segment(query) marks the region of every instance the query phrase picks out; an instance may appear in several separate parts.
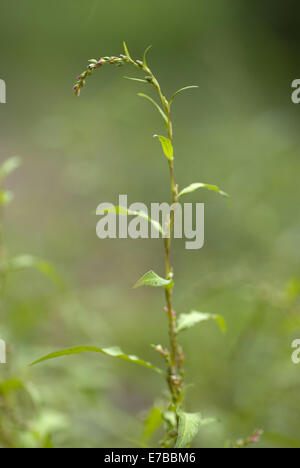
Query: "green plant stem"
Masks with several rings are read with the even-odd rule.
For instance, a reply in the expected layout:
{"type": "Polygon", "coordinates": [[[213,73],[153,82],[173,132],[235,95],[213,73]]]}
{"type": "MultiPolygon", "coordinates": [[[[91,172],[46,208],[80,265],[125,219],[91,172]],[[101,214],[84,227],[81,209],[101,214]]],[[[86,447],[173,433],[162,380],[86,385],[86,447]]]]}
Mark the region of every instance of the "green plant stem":
{"type": "MultiPolygon", "coordinates": [[[[171,357],[168,372],[168,384],[171,394],[175,410],[181,405],[181,392],[183,385],[184,372],[183,367],[182,350],[179,349],[177,337],[177,324],[176,313],[172,306],[172,297],[173,289],[165,289],[166,306],[169,325],[169,335],[171,351],[170,356],[171,357]]],[[[146,65],[142,66],[130,59],[129,62],[136,67],[141,68],[151,77],[151,82],[158,94],[165,112],[168,118],[167,129],[169,138],[173,146],[173,127],[171,117],[170,104],[162,92],[160,85],[158,81],[150,69],[146,65]]],[[[174,218],[174,212],[172,209],[171,213],[169,234],[170,232],[170,237],[164,239],[165,259],[166,278],[174,277],[174,272],[171,263],[171,240],[173,232],[174,218]]],[[[172,205],[178,202],[178,187],[175,181],[174,170],[174,160],[168,160],[170,174],[171,194],[172,205]]]]}
{"type": "MultiPolygon", "coordinates": [[[[170,410],[174,411],[177,422],[177,427],[175,428],[170,425],[170,429],[163,444],[166,447],[172,446],[174,439],[176,436],[178,424],[177,411],[182,408],[183,404],[182,392],[184,384],[184,356],[181,348],[178,344],[177,335],[177,322],[176,313],[172,306],[172,302],[173,286],[170,288],[165,288],[166,309],[168,321],[170,345],[170,353],[167,362],[168,369],[167,374],[167,382],[171,395],[171,401],[170,410]]],[[[121,53],[120,57],[103,57],[99,60],[90,60],[90,64],[84,72],[79,77],[73,89],[76,95],[80,95],[80,89],[85,86],[86,78],[92,74],[98,68],[105,64],[113,64],[118,66],[129,64],[147,74],[145,81],[152,85],[158,93],[166,119],[164,119],[167,129],[168,137],[173,146],[173,127],[171,117],[171,101],[167,100],[162,91],[158,81],[148,66],[145,61],[133,60],[130,56],[125,45],[125,55],[121,53]]],[[[171,242],[174,226],[174,210],[171,210],[168,233],[169,237],[164,238],[165,264],[166,279],[173,279],[174,273],[171,263],[171,242]]],[[[177,203],[179,199],[178,192],[178,187],[175,181],[174,170],[174,159],[168,159],[170,177],[171,199],[172,205],[177,203]]]]}
{"type": "MultiPolygon", "coordinates": [[[[167,288],[165,291],[166,304],[169,327],[169,333],[171,352],[170,366],[168,370],[168,382],[172,397],[172,401],[176,410],[180,406],[181,398],[181,391],[183,384],[183,379],[184,373],[182,368],[183,363],[179,356],[183,354],[179,350],[177,335],[177,324],[176,313],[172,306],[172,298],[173,288],[169,289],[167,288]],[[177,374],[179,373],[180,377],[177,374]]],[[[158,82],[148,67],[145,71],[149,73],[152,78],[152,83],[157,90],[163,106],[168,118],[168,122],[167,126],[169,138],[173,146],[173,129],[170,110],[170,104],[162,93],[160,86],[158,82]]],[[[169,234],[170,232],[170,237],[164,240],[165,256],[166,278],[174,277],[174,271],[171,265],[171,240],[173,232],[174,218],[174,212],[172,209],[171,213],[169,234]]],[[[174,170],[174,159],[168,161],[170,174],[171,194],[172,205],[178,202],[178,188],[175,181],[174,170]]]]}
{"type": "MultiPolygon", "coordinates": [[[[170,355],[170,361],[168,371],[168,384],[171,394],[173,406],[175,414],[182,403],[182,397],[181,393],[184,383],[183,356],[181,348],[178,347],[177,332],[177,322],[176,313],[172,306],[172,300],[173,288],[170,289],[166,288],[165,291],[166,307],[168,320],[170,345],[171,350],[170,355]]],[[[168,120],[167,126],[168,136],[173,146],[173,128],[171,116],[170,104],[162,92],[160,85],[158,81],[150,69],[146,66],[137,65],[132,59],[130,62],[147,73],[151,78],[151,82],[158,94],[165,112],[167,116],[168,120]]],[[[169,231],[170,237],[164,239],[165,261],[166,278],[174,277],[174,271],[171,265],[171,240],[173,232],[174,218],[174,212],[172,209],[171,213],[169,231]]],[[[174,170],[174,160],[168,160],[170,176],[171,194],[172,205],[178,202],[178,187],[175,181],[174,170]]]]}

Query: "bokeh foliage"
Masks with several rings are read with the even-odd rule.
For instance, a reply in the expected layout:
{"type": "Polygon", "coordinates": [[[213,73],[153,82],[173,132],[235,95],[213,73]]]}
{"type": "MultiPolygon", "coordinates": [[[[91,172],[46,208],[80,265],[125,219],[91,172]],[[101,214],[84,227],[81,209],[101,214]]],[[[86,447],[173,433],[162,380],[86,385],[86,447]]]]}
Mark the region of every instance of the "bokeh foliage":
{"type": "Polygon", "coordinates": [[[163,132],[157,112],[136,96],[138,83],[122,80],[120,74],[108,68],[93,78],[79,100],[74,98],[71,88],[77,71],[83,68],[88,58],[119,53],[123,38],[139,58],[148,44],[153,44],[148,59],[169,93],[191,83],[200,87],[179,97],[174,107],[176,134],[176,175],[182,189],[193,179],[218,185],[231,194],[232,206],[222,203],[211,193],[198,192],[188,195],[190,201],[201,201],[206,203],[206,246],[198,252],[185,251],[183,241],[175,240],[174,260],[177,276],[175,295],[176,310],[182,314],[194,309],[226,317],[227,335],[218,334],[214,323],[205,322],[182,336],[187,356],[188,381],[194,384],[189,390],[189,411],[200,410],[204,417],[214,416],[221,422],[202,428],[195,446],[223,446],[226,441],[249,436],[257,426],[264,429],[261,447],[299,447],[299,367],[291,363],[291,341],[300,336],[299,305],[299,138],[300,108],[290,102],[290,82],[299,76],[299,7],[293,2],[190,1],[168,0],[161,2],[79,0],[8,2],[1,1],[0,31],[1,49],[0,78],[7,82],[7,104],[0,107],[0,159],[19,153],[24,164],[6,184],[16,195],[5,215],[5,245],[13,257],[25,251],[38,258],[48,258],[60,272],[66,284],[63,290],[33,270],[20,271],[9,278],[1,305],[0,337],[9,343],[8,365],[0,367],[0,392],[17,415],[1,412],[1,420],[9,417],[8,438],[17,446],[134,446],[142,433],[142,421],[161,390],[160,377],[125,362],[113,362],[101,356],[67,358],[29,370],[26,365],[44,353],[78,344],[105,347],[116,345],[159,365],[159,359],[148,344],[167,342],[165,318],[161,296],[152,290],[131,290],[132,285],[150,265],[154,271],[163,271],[161,242],[156,240],[98,240],[95,234],[96,220],[92,213],[103,200],[117,203],[118,194],[128,193],[130,202],[168,201],[169,193],[158,147],[151,134],[163,132]]]}

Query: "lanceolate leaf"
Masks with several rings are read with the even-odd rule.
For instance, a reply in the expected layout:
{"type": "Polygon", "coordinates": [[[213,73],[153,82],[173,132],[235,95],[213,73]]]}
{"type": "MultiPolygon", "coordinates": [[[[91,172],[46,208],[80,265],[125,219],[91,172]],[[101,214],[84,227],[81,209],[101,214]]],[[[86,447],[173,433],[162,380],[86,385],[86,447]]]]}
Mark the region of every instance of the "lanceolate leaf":
{"type": "Polygon", "coordinates": [[[133,288],[135,289],[142,286],[156,287],[160,287],[171,288],[173,285],[173,281],[170,279],[168,280],[161,277],[157,275],[154,271],[150,270],[140,279],[136,283],[133,288]]]}
{"type": "Polygon", "coordinates": [[[39,258],[29,255],[24,255],[18,256],[8,260],[7,265],[7,271],[12,272],[19,271],[30,268],[34,268],[47,276],[60,288],[63,286],[63,282],[59,274],[54,267],[50,263],[43,260],[39,258]]]}
{"type": "Polygon", "coordinates": [[[179,197],[181,197],[181,196],[195,191],[201,188],[212,190],[227,198],[230,198],[228,194],[221,190],[218,186],[209,184],[201,183],[193,183],[185,188],[179,193],[179,197]]]}
{"type": "Polygon", "coordinates": [[[124,76],[124,78],[130,80],[144,83],[148,84],[148,82],[146,80],[138,78],[132,77],[124,76]]]}
{"type": "Polygon", "coordinates": [[[162,227],[158,221],[153,220],[149,217],[147,213],[140,211],[133,211],[121,206],[115,206],[101,211],[97,211],[97,215],[114,212],[120,215],[125,215],[136,216],[141,217],[141,218],[146,220],[153,225],[154,228],[161,234],[163,234],[163,230],[162,227]]]}
{"type": "Polygon", "coordinates": [[[159,112],[163,119],[166,125],[168,125],[168,120],[167,116],[160,106],[156,103],[156,101],[149,96],[143,93],[138,93],[138,96],[142,97],[150,101],[156,108],[159,112]]]}
{"type": "Polygon", "coordinates": [[[193,86],[195,85],[191,86],[184,87],[180,89],[175,93],[174,94],[171,98],[170,101],[170,106],[176,96],[186,90],[197,88],[199,87],[197,86],[193,86]]]}
{"type": "Polygon", "coordinates": [[[179,332],[188,329],[201,322],[211,320],[215,320],[219,325],[223,333],[226,333],[226,323],[223,317],[219,315],[199,312],[195,311],[192,311],[188,314],[181,314],[178,318],[177,331],[179,332]]]}
{"type": "Polygon", "coordinates": [[[153,370],[158,373],[163,374],[162,370],[156,367],[150,363],[141,359],[134,355],[128,355],[124,353],[119,347],[103,348],[94,347],[88,346],[80,346],[72,348],[60,351],[49,354],[33,362],[30,366],[32,366],[48,360],[54,359],[60,357],[74,355],[86,352],[90,352],[103,354],[112,357],[120,358],[153,370]]]}
{"type": "Polygon", "coordinates": [[[166,137],[158,135],[154,135],[155,138],[158,138],[161,144],[165,155],[170,161],[174,159],[173,158],[174,152],[172,143],[170,139],[166,137]]]}
{"type": "Polygon", "coordinates": [[[143,62],[145,67],[147,67],[146,57],[148,52],[152,47],[152,45],[151,45],[147,47],[144,53],[143,58],[143,62]]]}
{"type": "Polygon", "coordinates": [[[131,59],[131,56],[130,55],[126,44],[124,40],[123,42],[123,46],[125,54],[127,57],[127,58],[131,59]]]}
{"type": "Polygon", "coordinates": [[[202,419],[201,414],[199,413],[187,413],[180,411],[178,414],[179,419],[178,432],[178,437],[176,443],[175,448],[187,448],[199,432],[200,427],[215,422],[215,419],[210,418],[206,419],[202,419]]]}

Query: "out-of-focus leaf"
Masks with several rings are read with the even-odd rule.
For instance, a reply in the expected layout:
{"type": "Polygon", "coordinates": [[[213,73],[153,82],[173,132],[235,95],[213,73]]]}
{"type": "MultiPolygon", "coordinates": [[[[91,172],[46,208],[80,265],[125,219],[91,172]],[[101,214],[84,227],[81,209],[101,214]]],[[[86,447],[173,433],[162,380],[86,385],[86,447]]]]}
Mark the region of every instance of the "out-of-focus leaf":
{"type": "Polygon", "coordinates": [[[163,422],[163,414],[161,409],[157,407],[153,407],[145,420],[144,424],[144,428],[142,436],[142,442],[143,444],[147,444],[154,433],[160,426],[163,422]]]}
{"type": "Polygon", "coordinates": [[[177,330],[179,332],[190,328],[199,323],[203,321],[214,320],[218,323],[223,333],[226,333],[226,323],[223,317],[219,315],[199,312],[195,311],[192,311],[188,314],[182,314],[178,317],[178,321],[177,330]]]}
{"type": "Polygon", "coordinates": [[[0,205],[4,206],[11,202],[13,200],[14,196],[12,192],[8,191],[0,191],[0,205]]]}
{"type": "Polygon", "coordinates": [[[37,434],[38,438],[45,438],[49,435],[55,432],[60,430],[64,430],[68,428],[69,424],[68,420],[65,415],[56,411],[52,410],[44,410],[37,416],[35,420],[31,421],[30,425],[33,432],[37,434]]]}
{"type": "Polygon", "coordinates": [[[162,146],[164,153],[168,160],[172,161],[173,159],[174,152],[172,143],[170,139],[166,137],[159,135],[154,135],[155,138],[158,138],[162,146]]]}
{"type": "Polygon", "coordinates": [[[55,283],[58,288],[63,288],[63,283],[62,279],[59,274],[53,266],[52,264],[41,259],[30,255],[24,254],[25,255],[18,256],[8,260],[7,264],[7,268],[8,272],[14,272],[19,271],[30,268],[34,268],[47,276],[55,283]]]}
{"type": "Polygon", "coordinates": [[[199,183],[193,183],[185,188],[179,193],[179,197],[181,197],[181,196],[195,191],[201,188],[203,188],[214,191],[227,198],[230,198],[228,194],[220,189],[218,186],[209,184],[199,183]]]}
{"type": "Polygon", "coordinates": [[[200,427],[210,424],[217,420],[211,418],[203,419],[202,418],[200,413],[187,413],[180,411],[178,414],[179,420],[178,431],[178,435],[176,443],[175,448],[187,448],[199,432],[200,427]]]}
{"type": "Polygon", "coordinates": [[[3,179],[5,178],[13,172],[18,168],[19,168],[21,164],[21,160],[18,156],[14,156],[4,161],[0,168],[0,178],[3,179]]]}
{"type": "Polygon", "coordinates": [[[121,206],[116,206],[114,207],[108,208],[104,210],[97,210],[95,214],[99,215],[107,213],[112,213],[114,212],[120,215],[124,215],[137,216],[148,221],[148,222],[152,224],[157,231],[162,234],[163,232],[162,226],[161,226],[159,222],[151,219],[148,215],[148,214],[142,211],[133,211],[121,206]]]}
{"type": "Polygon", "coordinates": [[[165,279],[157,275],[154,271],[151,270],[149,271],[143,275],[143,277],[139,279],[133,287],[133,289],[135,289],[142,286],[157,287],[164,287],[168,289],[173,287],[173,281],[170,279],[165,279]]]}
{"type": "Polygon", "coordinates": [[[143,93],[138,93],[138,97],[139,96],[148,100],[154,105],[159,112],[163,119],[166,125],[168,125],[168,120],[167,116],[160,106],[156,103],[156,101],[149,96],[143,93]]]}
{"type": "Polygon", "coordinates": [[[128,355],[124,353],[119,347],[103,348],[94,347],[88,346],[78,346],[49,354],[33,362],[30,366],[38,364],[44,361],[66,356],[74,355],[86,352],[90,352],[103,354],[112,357],[120,358],[153,370],[158,373],[163,374],[162,370],[156,367],[150,363],[141,359],[134,355],[128,355]]]}
{"type": "Polygon", "coordinates": [[[131,58],[131,57],[126,44],[124,40],[123,42],[123,46],[125,54],[130,60],[131,58]]]}
{"type": "Polygon", "coordinates": [[[294,277],[295,278],[291,278],[290,281],[286,284],[285,289],[285,294],[288,299],[288,300],[292,301],[296,299],[299,296],[300,292],[300,278],[294,277]]]}
{"type": "Polygon", "coordinates": [[[146,57],[148,52],[152,47],[152,45],[149,45],[146,49],[143,55],[143,62],[145,67],[147,67],[146,57]]]}
{"type": "Polygon", "coordinates": [[[185,91],[186,90],[197,88],[199,88],[199,86],[191,85],[193,86],[187,86],[180,89],[174,93],[169,102],[170,104],[171,105],[175,97],[179,94],[185,91]]]}
{"type": "Polygon", "coordinates": [[[17,390],[24,388],[23,384],[20,380],[16,379],[9,379],[2,382],[0,382],[0,394],[1,394],[5,395],[17,390]]]}
{"type": "Polygon", "coordinates": [[[177,418],[175,413],[173,412],[175,411],[165,411],[163,414],[163,418],[165,422],[167,422],[168,425],[175,429],[177,429],[177,418]]]}

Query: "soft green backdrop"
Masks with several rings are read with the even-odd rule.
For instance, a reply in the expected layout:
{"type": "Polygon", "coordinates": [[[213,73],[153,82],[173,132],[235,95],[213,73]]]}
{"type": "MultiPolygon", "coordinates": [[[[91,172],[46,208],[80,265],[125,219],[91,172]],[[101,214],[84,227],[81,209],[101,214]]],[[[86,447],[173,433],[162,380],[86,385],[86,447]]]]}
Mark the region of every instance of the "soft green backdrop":
{"type": "Polygon", "coordinates": [[[174,106],[177,180],[182,187],[194,181],[217,184],[232,195],[232,207],[213,193],[196,192],[188,200],[206,203],[206,245],[201,251],[185,251],[183,241],[176,241],[173,257],[177,278],[174,303],[178,312],[187,312],[193,308],[225,316],[229,332],[223,337],[213,322],[199,326],[182,336],[187,356],[187,380],[194,383],[188,394],[188,409],[219,418],[219,422],[202,430],[194,444],[200,447],[222,447],[226,441],[248,436],[257,427],[265,429],[260,447],[300,447],[300,367],[291,363],[291,341],[300,337],[299,280],[299,177],[300,107],[291,104],[291,80],[300,77],[300,6],[291,1],[242,2],[237,0],[157,0],[147,1],[54,0],[0,1],[0,78],[7,82],[7,104],[0,106],[0,159],[20,154],[24,164],[7,183],[15,193],[15,202],[6,210],[5,243],[12,255],[26,252],[51,260],[64,278],[65,288],[62,292],[37,272],[25,271],[10,277],[2,300],[0,334],[9,344],[9,364],[0,367],[0,380],[16,377],[27,383],[34,403],[28,401],[28,395],[9,395],[9,404],[17,414],[18,422],[9,421],[10,444],[20,446],[117,447],[134,446],[141,433],[143,417],[152,404],[163,397],[164,382],[147,370],[99,356],[72,357],[28,370],[27,364],[44,353],[79,344],[106,346],[116,345],[159,364],[159,357],[149,348],[151,343],[167,342],[162,292],[143,289],[132,291],[131,286],[148,268],[163,273],[163,252],[160,240],[100,240],[96,238],[94,210],[101,201],[117,202],[119,194],[128,193],[130,203],[169,200],[167,166],[152,135],[163,131],[158,114],[135,94],[146,91],[144,85],[121,79],[128,70],[107,67],[94,75],[79,99],[72,96],[72,83],[89,58],[120,53],[124,38],[133,56],[139,58],[150,43],[153,47],[148,57],[168,96],[181,86],[198,84],[200,88],[180,96],[174,106]],[[32,436],[32,427],[42,436],[32,436]]]}

